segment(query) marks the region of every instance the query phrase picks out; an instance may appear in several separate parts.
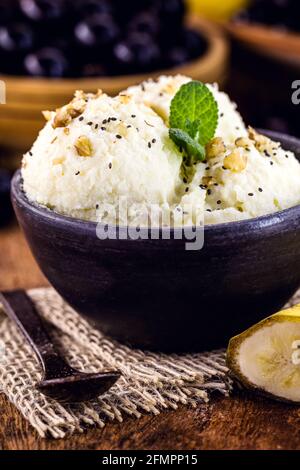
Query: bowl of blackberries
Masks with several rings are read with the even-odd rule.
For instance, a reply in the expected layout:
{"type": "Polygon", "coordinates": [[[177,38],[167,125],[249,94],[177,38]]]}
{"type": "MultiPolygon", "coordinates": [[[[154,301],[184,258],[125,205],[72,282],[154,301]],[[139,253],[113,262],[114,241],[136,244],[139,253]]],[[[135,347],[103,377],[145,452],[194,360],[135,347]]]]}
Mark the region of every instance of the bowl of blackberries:
{"type": "Polygon", "coordinates": [[[215,25],[188,13],[185,0],[0,0],[0,80],[5,81],[7,92],[7,104],[0,107],[0,145],[22,149],[29,146],[42,125],[41,110],[57,108],[69,100],[77,88],[93,92],[99,88],[112,96],[134,84],[156,75],[182,73],[203,81],[222,81],[226,73],[228,62],[228,46],[223,32],[215,25]]]}
{"type": "Polygon", "coordinates": [[[180,66],[204,56],[208,52],[209,44],[206,31],[186,25],[186,9],[184,0],[4,0],[0,0],[0,73],[10,75],[53,78],[84,78],[142,74],[180,66]]]}
{"type": "Polygon", "coordinates": [[[237,39],[253,47],[259,52],[298,66],[300,63],[300,39],[299,0],[251,0],[246,8],[237,13],[228,26],[229,30],[233,35],[237,39]]]}
{"type": "Polygon", "coordinates": [[[272,28],[282,31],[288,31],[300,34],[299,7],[299,0],[252,0],[249,4],[248,8],[243,9],[236,15],[235,20],[236,21],[242,22],[247,24],[266,25],[272,28]]]}
{"type": "Polygon", "coordinates": [[[0,145],[22,149],[29,146],[43,124],[41,110],[57,108],[69,100],[77,88],[93,92],[99,88],[112,96],[134,84],[156,75],[182,73],[203,81],[222,81],[226,73],[228,62],[228,44],[220,28],[187,12],[185,0],[0,0],[0,79],[6,83],[7,97],[6,105],[0,106],[0,145]]]}

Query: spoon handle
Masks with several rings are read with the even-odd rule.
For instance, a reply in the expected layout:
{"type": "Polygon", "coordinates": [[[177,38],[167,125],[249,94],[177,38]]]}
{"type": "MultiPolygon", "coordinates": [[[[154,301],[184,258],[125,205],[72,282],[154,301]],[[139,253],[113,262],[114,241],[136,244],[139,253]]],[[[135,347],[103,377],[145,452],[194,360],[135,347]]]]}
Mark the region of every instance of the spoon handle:
{"type": "Polygon", "coordinates": [[[40,361],[47,379],[62,377],[72,374],[73,370],[64,360],[59,353],[52,342],[38,313],[32,301],[24,290],[17,290],[10,292],[0,292],[0,301],[8,317],[16,324],[27,340],[35,352],[40,361]]]}

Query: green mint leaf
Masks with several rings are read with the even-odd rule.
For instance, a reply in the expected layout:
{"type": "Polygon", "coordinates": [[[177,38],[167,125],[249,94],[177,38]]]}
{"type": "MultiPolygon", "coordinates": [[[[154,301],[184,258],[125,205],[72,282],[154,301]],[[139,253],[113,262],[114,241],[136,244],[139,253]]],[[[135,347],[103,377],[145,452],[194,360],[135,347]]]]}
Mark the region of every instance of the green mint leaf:
{"type": "Polygon", "coordinates": [[[189,135],[193,138],[197,140],[199,132],[200,124],[200,120],[196,120],[192,122],[188,118],[186,121],[186,130],[189,135]]]}
{"type": "Polygon", "coordinates": [[[172,100],[170,110],[170,128],[181,129],[190,135],[190,137],[197,139],[198,143],[204,146],[214,137],[218,122],[218,105],[212,93],[206,85],[198,81],[190,81],[181,87],[172,100]]]}
{"type": "Polygon", "coordinates": [[[169,131],[169,136],[177,146],[185,150],[185,151],[191,160],[201,161],[205,160],[205,150],[204,146],[199,143],[194,139],[186,132],[180,129],[171,128],[169,131]]]}

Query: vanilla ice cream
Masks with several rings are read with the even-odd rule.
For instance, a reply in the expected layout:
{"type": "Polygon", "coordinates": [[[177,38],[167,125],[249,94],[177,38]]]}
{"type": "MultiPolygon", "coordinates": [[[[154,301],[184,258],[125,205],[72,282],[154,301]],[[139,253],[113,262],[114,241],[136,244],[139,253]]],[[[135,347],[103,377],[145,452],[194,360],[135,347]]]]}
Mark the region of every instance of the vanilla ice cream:
{"type": "Polygon", "coordinates": [[[163,76],[156,80],[150,80],[122,92],[117,97],[110,97],[100,91],[96,95],[77,92],[72,102],[57,111],[44,113],[48,121],[30,151],[24,155],[22,169],[24,191],[30,200],[64,215],[92,221],[133,225],[147,225],[150,208],[154,207],[154,218],[158,225],[183,225],[196,224],[203,219],[206,224],[229,222],[260,216],[293,206],[300,203],[300,165],[293,154],[282,149],[280,145],[246,127],[234,104],[225,93],[219,91],[217,85],[208,85],[218,105],[219,119],[214,139],[206,147],[206,160],[194,165],[187,178],[183,168],[184,154],[169,137],[168,123],[170,104],[178,89],[191,79],[182,76],[170,77],[163,76]],[[126,204],[126,217],[119,206],[126,204]]]}

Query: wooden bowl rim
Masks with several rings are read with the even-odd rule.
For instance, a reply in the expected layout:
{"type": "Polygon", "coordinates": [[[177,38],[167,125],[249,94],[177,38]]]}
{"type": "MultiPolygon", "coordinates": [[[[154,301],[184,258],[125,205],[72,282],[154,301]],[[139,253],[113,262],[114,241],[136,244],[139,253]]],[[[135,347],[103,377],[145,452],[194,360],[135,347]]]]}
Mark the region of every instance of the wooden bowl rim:
{"type": "Polygon", "coordinates": [[[245,31],[245,33],[250,32],[248,33],[268,34],[269,38],[272,39],[280,40],[289,38],[288,39],[300,42],[300,33],[294,32],[295,31],[283,30],[270,26],[271,25],[266,25],[259,23],[250,23],[239,21],[231,21],[223,24],[228,31],[233,33],[238,32],[245,31]]]}
{"type": "Polygon", "coordinates": [[[281,30],[265,25],[255,23],[251,24],[240,22],[231,22],[227,23],[224,23],[224,29],[235,39],[247,45],[258,52],[286,62],[299,58],[300,54],[300,34],[293,32],[281,30]]]}

